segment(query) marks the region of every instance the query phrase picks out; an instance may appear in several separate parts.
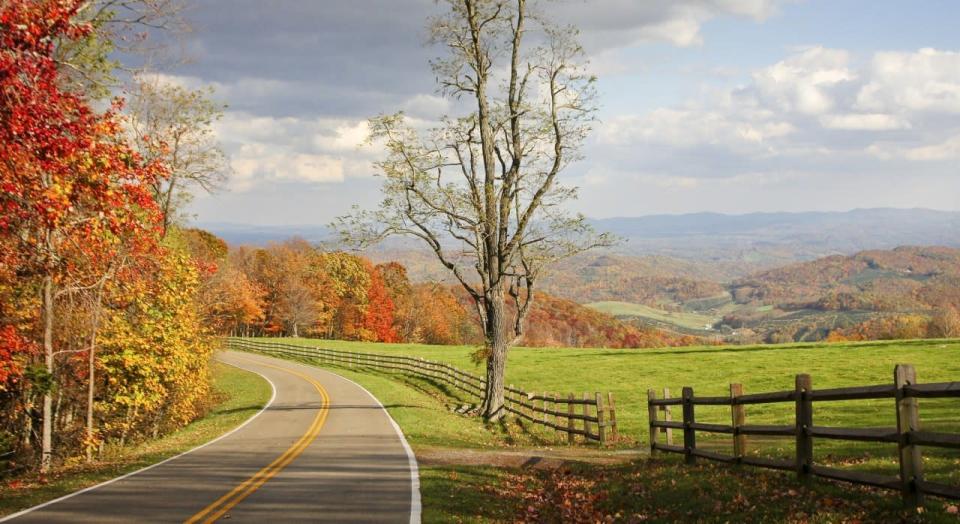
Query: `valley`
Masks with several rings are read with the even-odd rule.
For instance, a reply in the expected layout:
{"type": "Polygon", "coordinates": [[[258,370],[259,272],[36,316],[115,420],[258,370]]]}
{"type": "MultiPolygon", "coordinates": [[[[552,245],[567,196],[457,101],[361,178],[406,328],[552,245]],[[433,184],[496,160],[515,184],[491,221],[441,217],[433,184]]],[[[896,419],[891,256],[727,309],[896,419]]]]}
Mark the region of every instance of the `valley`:
{"type": "MultiPolygon", "coordinates": [[[[703,343],[774,343],[919,337],[960,335],[960,252],[956,234],[960,213],[917,209],[879,209],[840,212],[659,215],[631,218],[593,219],[593,228],[615,234],[621,241],[615,246],[562,260],[541,277],[538,287],[545,295],[571,301],[630,325],[671,335],[697,337],[703,343]]],[[[411,282],[452,285],[456,283],[430,252],[408,240],[391,239],[364,252],[373,263],[402,263],[411,282]]],[[[253,227],[225,224],[205,224],[208,229],[233,245],[271,245],[296,236],[329,250],[341,249],[326,227],[265,226],[253,227]]],[[[561,319],[587,315],[547,298],[552,328],[541,330],[537,340],[547,345],[577,345],[581,337],[565,334],[561,319]],[[553,320],[555,311],[567,311],[553,320]]],[[[591,320],[593,326],[610,324],[600,316],[591,320]]]]}

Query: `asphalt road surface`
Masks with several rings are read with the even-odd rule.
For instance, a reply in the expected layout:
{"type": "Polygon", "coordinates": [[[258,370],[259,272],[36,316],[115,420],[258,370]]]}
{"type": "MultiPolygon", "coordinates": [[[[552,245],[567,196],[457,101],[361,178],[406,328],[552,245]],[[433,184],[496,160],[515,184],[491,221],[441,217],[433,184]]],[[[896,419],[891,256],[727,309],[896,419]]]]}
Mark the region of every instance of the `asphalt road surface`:
{"type": "Polygon", "coordinates": [[[274,385],[274,398],[263,411],[235,431],[211,443],[154,466],[11,516],[13,522],[71,523],[144,522],[395,522],[412,523],[421,521],[417,463],[398,428],[377,400],[357,384],[327,371],[271,357],[229,351],[220,357],[224,362],[259,373],[274,385]]]}

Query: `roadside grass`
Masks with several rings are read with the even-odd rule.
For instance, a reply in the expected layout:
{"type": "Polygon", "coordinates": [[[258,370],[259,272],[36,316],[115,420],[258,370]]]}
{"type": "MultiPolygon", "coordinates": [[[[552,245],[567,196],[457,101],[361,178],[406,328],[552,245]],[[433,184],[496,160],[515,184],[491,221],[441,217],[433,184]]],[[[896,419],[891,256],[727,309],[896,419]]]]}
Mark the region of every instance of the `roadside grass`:
{"type": "Polygon", "coordinates": [[[522,513],[523,493],[519,491],[511,493],[502,490],[516,473],[511,470],[486,466],[445,466],[441,467],[420,467],[421,496],[424,502],[423,506],[422,521],[426,523],[489,523],[493,522],[514,523],[522,513]]]}
{"type": "Polygon", "coordinates": [[[401,428],[410,445],[415,449],[436,448],[496,449],[539,446],[549,446],[558,442],[554,432],[538,426],[504,421],[496,423],[486,423],[480,417],[456,411],[464,406],[477,401],[469,399],[459,391],[444,384],[423,378],[369,369],[358,370],[347,367],[321,365],[317,360],[299,358],[290,358],[294,360],[319,367],[332,369],[339,375],[359,383],[378,399],[401,428]]]}
{"type": "Polygon", "coordinates": [[[150,465],[198,446],[215,438],[239,425],[261,409],[269,400],[271,393],[270,385],[259,375],[217,362],[213,366],[214,387],[220,400],[207,415],[179,430],[158,439],[124,447],[107,447],[97,461],[91,464],[80,462],[60,468],[44,478],[34,474],[10,479],[0,485],[0,517],[62,496],[150,465]]]}
{"type": "MultiPolygon", "coordinates": [[[[900,362],[915,365],[920,383],[960,380],[960,341],[952,339],[853,343],[740,346],[714,346],[631,350],[552,348],[513,348],[510,353],[506,381],[531,392],[614,392],[617,404],[617,417],[624,448],[645,447],[648,443],[646,390],[668,387],[676,397],[683,386],[692,386],[699,396],[729,395],[728,383],[741,382],[747,393],[793,390],[795,373],[811,373],[814,389],[892,383],[893,367],[900,362]]],[[[563,445],[560,437],[537,427],[518,432],[509,423],[479,436],[470,436],[482,422],[447,411],[457,421],[442,422],[435,409],[410,409],[395,416],[405,432],[412,432],[411,442],[458,447],[497,446],[510,440],[496,433],[533,434],[538,438],[513,439],[519,444],[563,445]]],[[[896,448],[894,444],[848,442],[820,439],[814,443],[817,463],[887,474],[897,474],[896,448]]],[[[265,339],[292,344],[410,356],[445,362],[478,374],[483,370],[470,361],[474,347],[407,344],[385,344],[305,339],[265,339]]],[[[895,427],[894,400],[818,402],[813,413],[818,426],[895,427]]],[[[920,408],[922,427],[927,430],[960,433],[960,399],[921,399],[920,408]]],[[[926,476],[934,481],[960,485],[960,451],[924,448],[926,476]]],[[[747,424],[793,424],[793,403],[747,406],[747,424]]],[[[792,458],[794,444],[791,439],[751,438],[750,454],[774,458],[792,458]]],[[[380,384],[370,388],[386,405],[392,392],[373,390],[386,387],[403,375],[351,371],[351,378],[367,386],[368,377],[379,376],[380,384]]],[[[729,424],[729,407],[698,406],[696,419],[701,422],[729,424]]],[[[698,433],[698,444],[708,449],[728,451],[732,445],[729,436],[698,433]]],[[[434,402],[443,403],[441,391],[433,387],[434,402]]]]}

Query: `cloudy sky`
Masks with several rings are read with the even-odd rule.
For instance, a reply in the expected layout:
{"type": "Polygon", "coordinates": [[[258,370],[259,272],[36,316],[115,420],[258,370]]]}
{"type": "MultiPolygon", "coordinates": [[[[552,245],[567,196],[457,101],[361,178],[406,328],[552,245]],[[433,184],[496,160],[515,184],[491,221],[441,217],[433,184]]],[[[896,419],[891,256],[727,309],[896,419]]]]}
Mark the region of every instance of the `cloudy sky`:
{"type": "MultiPolygon", "coordinates": [[[[960,211],[960,31],[960,4],[953,0],[904,2],[876,0],[556,0],[545,7],[560,21],[577,25],[600,85],[600,119],[586,147],[584,160],[564,173],[566,183],[582,187],[576,209],[592,217],[629,216],[664,213],[843,210],[860,207],[922,207],[960,211]]],[[[165,73],[170,80],[191,85],[212,84],[229,108],[216,130],[231,159],[233,172],[226,188],[215,196],[198,198],[192,208],[199,221],[262,224],[325,224],[355,204],[370,207],[378,202],[378,181],[371,166],[377,151],[361,147],[368,117],[400,110],[428,121],[455,109],[437,95],[428,60],[443,51],[425,46],[425,19],[439,8],[433,0],[275,1],[253,0],[197,0],[188,14],[195,28],[185,44],[194,61],[165,73]]]]}

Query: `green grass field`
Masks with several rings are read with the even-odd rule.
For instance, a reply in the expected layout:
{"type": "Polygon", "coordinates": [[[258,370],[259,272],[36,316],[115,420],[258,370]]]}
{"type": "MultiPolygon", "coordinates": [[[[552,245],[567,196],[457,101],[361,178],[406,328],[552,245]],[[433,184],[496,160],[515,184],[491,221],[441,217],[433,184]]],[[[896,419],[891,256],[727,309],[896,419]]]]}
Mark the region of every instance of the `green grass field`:
{"type": "Polygon", "coordinates": [[[34,476],[13,479],[5,484],[0,484],[0,517],[47,501],[150,465],[198,446],[219,436],[242,423],[262,408],[270,398],[271,387],[261,376],[216,362],[213,367],[214,387],[217,393],[218,402],[206,416],[175,432],[155,440],[121,448],[107,448],[102,457],[92,464],[81,463],[55,471],[45,479],[34,476]]]}
{"type": "Polygon", "coordinates": [[[704,330],[706,326],[711,326],[720,319],[720,317],[690,312],[673,312],[634,303],[614,301],[603,301],[586,304],[587,307],[618,317],[633,317],[644,318],[693,330],[704,330]]]}
{"type": "MultiPolygon", "coordinates": [[[[509,357],[507,381],[528,391],[561,393],[614,392],[617,402],[617,415],[624,447],[645,447],[648,441],[646,397],[649,387],[660,391],[667,386],[677,396],[683,386],[692,386],[698,396],[728,395],[730,382],[742,383],[747,393],[793,389],[795,373],[811,373],[814,389],[891,383],[895,364],[908,363],[915,365],[920,383],[960,380],[960,340],[924,340],[887,342],[671,348],[638,350],[514,348],[509,357]]],[[[480,421],[449,413],[451,433],[433,431],[440,424],[429,409],[411,409],[396,414],[401,427],[414,433],[413,442],[467,447],[500,445],[503,436],[473,436],[480,421]]],[[[887,473],[896,473],[896,448],[892,445],[818,440],[815,447],[817,462],[887,473]]],[[[269,339],[287,343],[412,356],[450,363],[479,374],[482,370],[470,362],[470,354],[476,348],[406,344],[383,344],[301,339],[269,339]]],[[[814,420],[819,426],[891,427],[895,425],[893,400],[822,402],[815,405],[814,420]]],[[[924,429],[960,432],[960,399],[923,399],[919,405],[924,429]]],[[[960,484],[960,452],[928,449],[925,458],[931,479],[960,484]]],[[[792,403],[747,406],[747,424],[785,424],[793,422],[794,407],[792,403]]],[[[793,451],[792,439],[758,438],[751,441],[752,451],[763,456],[789,458],[793,451]]],[[[403,384],[389,375],[350,372],[352,378],[368,385],[373,378],[382,383],[370,389],[392,396],[386,383],[403,384]]],[[[729,407],[698,407],[698,422],[729,423],[729,407]]],[[[729,448],[729,437],[697,434],[702,445],[722,451],[729,448]]],[[[413,379],[402,379],[443,407],[444,395],[413,379]]],[[[515,440],[537,442],[541,435],[533,428],[530,439],[515,440]]]]}

